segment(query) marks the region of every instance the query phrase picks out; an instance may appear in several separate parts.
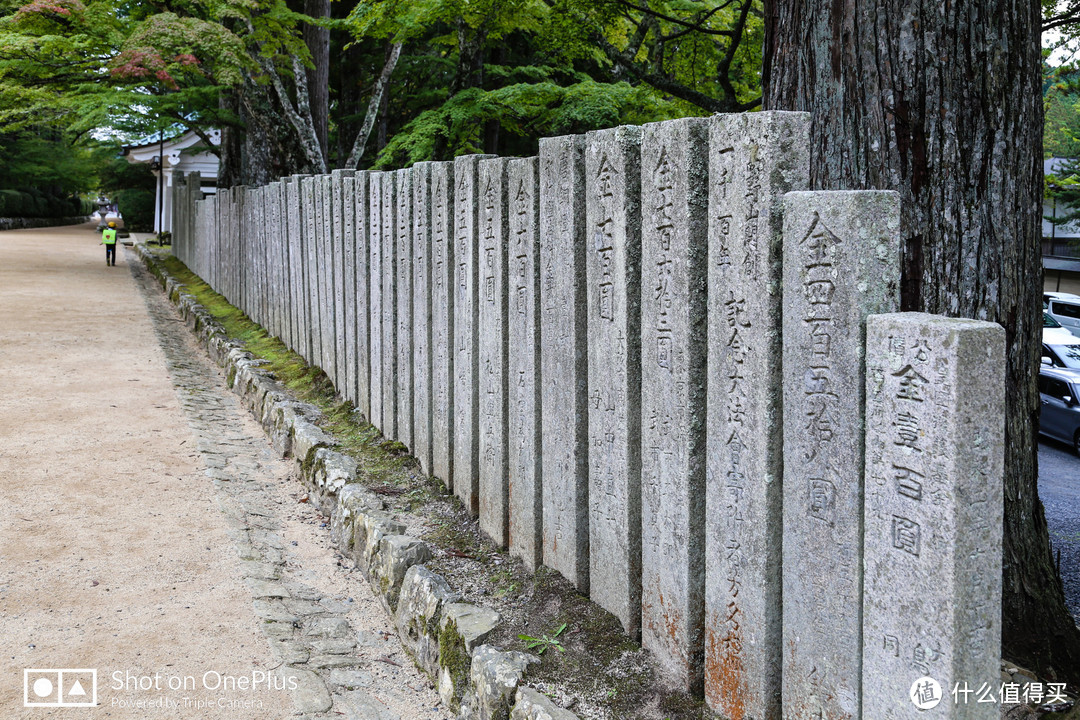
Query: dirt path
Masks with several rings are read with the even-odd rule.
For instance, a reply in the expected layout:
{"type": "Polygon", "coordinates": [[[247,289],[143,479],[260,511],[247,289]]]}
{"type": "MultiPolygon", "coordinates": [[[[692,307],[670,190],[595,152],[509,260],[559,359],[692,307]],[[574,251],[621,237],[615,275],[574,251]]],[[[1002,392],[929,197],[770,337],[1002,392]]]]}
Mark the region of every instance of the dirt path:
{"type": "MultiPolygon", "coordinates": [[[[133,253],[120,249],[116,268],[106,267],[95,233],[85,227],[0,232],[0,498],[5,506],[0,523],[0,717],[221,718],[266,719],[291,717],[442,718],[434,697],[382,633],[387,620],[367,610],[371,594],[333,561],[313,509],[294,503],[300,489],[289,478],[291,466],[274,457],[255,423],[244,418],[162,300],[149,294],[133,253]],[[80,668],[97,670],[98,709],[24,708],[24,669],[80,668]],[[292,623],[301,641],[288,640],[292,656],[313,645],[330,649],[326,667],[299,671],[300,690],[283,691],[282,645],[268,644],[266,614],[258,611],[272,602],[304,606],[292,623]],[[332,641],[307,638],[309,625],[329,626],[341,629],[332,641]],[[285,588],[286,600],[266,600],[264,587],[285,588]],[[365,656],[400,659],[402,665],[366,661],[365,656]]],[[[57,701],[57,686],[90,685],[88,677],[35,672],[30,678],[30,701],[57,701]]]]}

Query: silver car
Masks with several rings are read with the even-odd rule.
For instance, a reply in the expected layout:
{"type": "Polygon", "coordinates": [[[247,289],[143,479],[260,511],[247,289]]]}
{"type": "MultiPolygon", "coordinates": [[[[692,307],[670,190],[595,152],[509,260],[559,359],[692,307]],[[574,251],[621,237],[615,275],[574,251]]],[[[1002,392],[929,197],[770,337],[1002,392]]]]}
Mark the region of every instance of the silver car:
{"type": "Polygon", "coordinates": [[[1041,410],[1039,426],[1039,433],[1069,444],[1080,454],[1080,371],[1042,364],[1038,380],[1041,402],[1041,410]]]}

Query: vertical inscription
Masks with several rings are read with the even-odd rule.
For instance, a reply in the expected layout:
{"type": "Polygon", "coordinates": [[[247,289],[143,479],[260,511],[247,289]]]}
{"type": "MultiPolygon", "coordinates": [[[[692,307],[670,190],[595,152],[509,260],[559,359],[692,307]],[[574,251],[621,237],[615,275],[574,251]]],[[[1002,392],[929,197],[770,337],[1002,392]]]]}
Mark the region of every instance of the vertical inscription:
{"type": "Polygon", "coordinates": [[[342,251],[341,320],[339,362],[339,368],[343,385],[341,389],[344,397],[358,407],[356,371],[357,367],[356,352],[356,214],[356,178],[350,174],[342,179],[341,200],[341,218],[342,234],[340,240],[342,251]]]}
{"type": "Polygon", "coordinates": [[[455,422],[453,385],[454,359],[453,351],[454,333],[454,256],[453,223],[454,189],[453,162],[432,164],[430,181],[431,193],[432,297],[432,401],[433,405],[432,434],[433,474],[442,479],[449,489],[453,488],[454,437],[453,426],[455,422]]]}
{"type": "Polygon", "coordinates": [[[346,352],[345,348],[346,340],[346,264],[351,238],[351,228],[347,227],[346,218],[352,212],[347,212],[345,208],[351,209],[351,200],[346,204],[344,180],[354,175],[352,170],[334,170],[331,174],[331,195],[332,227],[330,238],[333,275],[332,313],[334,320],[332,335],[334,346],[334,372],[333,376],[335,387],[342,396],[348,398],[349,394],[346,352]]]}
{"type": "Polygon", "coordinates": [[[788,191],[805,189],[809,182],[809,117],[804,113],[767,113],[717,115],[710,120],[708,320],[708,398],[706,498],[706,615],[705,694],[709,706],[732,720],[780,719],[781,668],[782,450],[776,439],[782,436],[781,397],[781,300],[782,196],[788,191]]]}
{"type": "Polygon", "coordinates": [[[897,720],[920,716],[914,705],[896,702],[897,693],[907,693],[918,678],[929,675],[941,684],[943,718],[997,718],[1000,710],[992,704],[955,705],[947,694],[956,683],[997,686],[1000,627],[1005,332],[997,324],[912,313],[869,316],[867,323],[867,431],[863,675],[863,716],[897,720]]]}
{"type": "Polygon", "coordinates": [[[540,470],[540,439],[539,326],[537,315],[539,294],[539,202],[537,158],[508,160],[507,169],[509,214],[508,281],[508,401],[509,545],[511,554],[521,558],[531,571],[542,562],[542,500],[540,470]]]}
{"type": "Polygon", "coordinates": [[[588,409],[590,598],[616,615],[631,638],[639,635],[641,616],[640,336],[641,211],[640,178],[641,128],[622,127],[586,135],[586,199],[588,310],[588,409]]]}
{"type": "Polygon", "coordinates": [[[432,331],[431,286],[432,263],[431,240],[431,163],[423,162],[413,166],[413,247],[412,254],[413,322],[413,415],[414,455],[419,459],[423,473],[433,474],[431,444],[432,422],[432,368],[431,353],[432,331]]]}
{"type": "Polygon", "coordinates": [[[507,262],[508,232],[506,159],[484,159],[478,165],[479,213],[479,275],[480,281],[478,319],[479,355],[479,515],[481,528],[499,547],[507,547],[509,540],[509,500],[507,432],[507,262]]]}
{"type": "Polygon", "coordinates": [[[848,720],[861,717],[861,661],[862,505],[864,365],[862,355],[862,332],[867,314],[892,311],[898,306],[899,208],[895,192],[796,192],[785,195],[784,231],[783,366],[784,457],[783,540],[783,716],[802,717],[816,713],[828,720],[848,720]],[[815,597],[812,609],[804,600],[815,597]]]}
{"type": "Polygon", "coordinates": [[[397,371],[397,439],[411,449],[414,447],[413,428],[413,351],[412,332],[413,315],[412,266],[414,217],[412,208],[413,194],[412,183],[414,171],[406,169],[394,172],[397,179],[396,196],[396,230],[395,234],[396,252],[396,277],[397,331],[396,335],[397,371]]]}
{"type": "Polygon", "coordinates": [[[397,277],[395,248],[396,173],[388,172],[383,174],[381,185],[381,242],[382,262],[381,271],[382,293],[381,303],[382,357],[382,399],[380,427],[385,437],[397,440],[397,407],[396,285],[397,277]]]}
{"type": "Polygon", "coordinates": [[[382,217],[383,185],[387,177],[386,173],[372,171],[369,175],[369,219],[368,226],[369,248],[369,364],[370,412],[369,421],[387,434],[383,425],[384,385],[383,362],[383,286],[383,224],[382,217]]]}
{"type": "Polygon", "coordinates": [[[690,119],[645,125],[642,141],[642,305],[641,322],[642,388],[642,645],[652,650],[685,688],[699,693],[703,685],[704,579],[704,497],[705,353],[708,165],[706,120],[690,119]]]}
{"type": "Polygon", "coordinates": [[[371,372],[370,349],[370,251],[369,172],[361,171],[355,175],[355,202],[354,215],[356,225],[354,235],[355,244],[354,253],[356,265],[355,311],[355,339],[356,391],[358,407],[368,422],[372,422],[370,390],[371,372]]]}
{"type": "Polygon", "coordinates": [[[584,165],[584,138],[580,136],[553,137],[540,140],[540,248],[541,282],[540,303],[542,427],[543,563],[557,570],[582,592],[588,592],[588,463],[587,359],[584,345],[586,328],[584,165]]]}

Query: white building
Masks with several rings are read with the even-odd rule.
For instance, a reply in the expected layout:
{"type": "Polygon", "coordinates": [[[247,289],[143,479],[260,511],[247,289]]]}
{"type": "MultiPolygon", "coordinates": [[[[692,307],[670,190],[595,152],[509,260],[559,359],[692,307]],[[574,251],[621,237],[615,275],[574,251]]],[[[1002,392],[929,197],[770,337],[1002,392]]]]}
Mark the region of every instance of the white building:
{"type": "MultiPolygon", "coordinates": [[[[147,163],[158,180],[155,201],[155,232],[172,231],[172,190],[174,174],[179,173],[188,174],[194,172],[200,173],[204,194],[215,194],[219,168],[219,158],[207,149],[204,141],[193,132],[189,131],[178,134],[175,130],[170,138],[168,130],[159,137],[149,137],[123,148],[123,154],[130,163],[147,163]]],[[[219,130],[211,130],[206,133],[214,145],[220,145],[221,134],[219,130]]]]}

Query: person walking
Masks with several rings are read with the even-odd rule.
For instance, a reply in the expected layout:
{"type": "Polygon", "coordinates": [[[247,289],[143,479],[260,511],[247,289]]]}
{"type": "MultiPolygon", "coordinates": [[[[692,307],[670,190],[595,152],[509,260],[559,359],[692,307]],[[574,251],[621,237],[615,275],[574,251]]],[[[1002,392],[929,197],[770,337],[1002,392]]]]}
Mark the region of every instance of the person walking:
{"type": "Polygon", "coordinates": [[[107,266],[115,266],[117,231],[115,221],[110,221],[102,234],[102,239],[100,244],[104,244],[106,252],[106,260],[107,266]]]}

